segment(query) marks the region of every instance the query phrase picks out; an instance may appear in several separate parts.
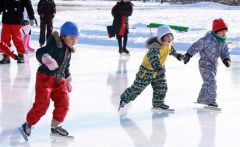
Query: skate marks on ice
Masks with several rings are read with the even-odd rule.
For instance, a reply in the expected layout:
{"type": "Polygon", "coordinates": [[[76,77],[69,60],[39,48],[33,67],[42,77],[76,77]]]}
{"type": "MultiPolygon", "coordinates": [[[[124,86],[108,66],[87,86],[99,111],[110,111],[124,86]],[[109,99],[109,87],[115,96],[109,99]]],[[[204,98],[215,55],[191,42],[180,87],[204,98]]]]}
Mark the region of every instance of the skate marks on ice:
{"type": "Polygon", "coordinates": [[[208,110],[216,111],[221,112],[222,109],[218,107],[208,106],[208,105],[196,102],[193,103],[199,105],[204,106],[201,108],[208,110]]]}

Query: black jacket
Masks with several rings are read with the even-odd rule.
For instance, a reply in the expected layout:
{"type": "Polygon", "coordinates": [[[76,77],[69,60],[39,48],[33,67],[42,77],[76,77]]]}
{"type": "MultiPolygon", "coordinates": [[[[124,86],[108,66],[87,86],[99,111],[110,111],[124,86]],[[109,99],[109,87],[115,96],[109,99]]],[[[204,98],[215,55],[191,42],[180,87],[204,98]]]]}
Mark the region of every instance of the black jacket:
{"type": "Polygon", "coordinates": [[[56,12],[56,6],[54,0],[40,0],[38,4],[38,5],[37,9],[38,13],[42,19],[47,18],[53,18],[55,16],[56,12]]]}
{"type": "Polygon", "coordinates": [[[0,0],[0,15],[2,13],[3,9],[2,0],[0,0]]]}
{"type": "Polygon", "coordinates": [[[71,55],[72,51],[68,46],[64,44],[60,38],[59,33],[55,31],[48,39],[46,46],[43,47],[38,49],[36,53],[36,57],[37,59],[41,64],[39,68],[38,67],[38,72],[45,73],[43,74],[54,76],[59,80],[63,77],[64,78],[66,78],[71,75],[70,74],[69,70],[71,55]],[[58,67],[57,69],[53,71],[49,70],[47,66],[42,63],[42,58],[43,54],[45,54],[47,53],[54,59],[55,59],[58,65],[58,67]]]}
{"type": "Polygon", "coordinates": [[[132,15],[133,9],[133,4],[130,2],[126,2],[120,1],[122,2],[117,2],[117,3],[112,9],[112,15],[114,18],[113,23],[112,27],[113,25],[113,29],[114,33],[113,31],[114,34],[118,34],[120,30],[122,22],[122,16],[126,16],[126,21],[122,23],[125,23],[126,25],[126,33],[128,33],[128,17],[132,15]]]}
{"type": "Polygon", "coordinates": [[[0,11],[2,11],[2,23],[7,24],[23,24],[23,15],[24,7],[25,7],[28,13],[29,19],[35,19],[34,16],[34,12],[33,7],[31,3],[31,0],[0,0],[1,8],[0,6],[0,11]]]}

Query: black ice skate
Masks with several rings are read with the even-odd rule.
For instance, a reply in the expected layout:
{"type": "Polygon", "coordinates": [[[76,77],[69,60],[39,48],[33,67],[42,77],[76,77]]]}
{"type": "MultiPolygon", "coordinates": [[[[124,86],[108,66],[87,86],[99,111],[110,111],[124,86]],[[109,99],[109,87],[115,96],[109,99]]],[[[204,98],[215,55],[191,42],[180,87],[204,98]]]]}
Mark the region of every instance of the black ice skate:
{"type": "Polygon", "coordinates": [[[23,54],[19,54],[18,57],[17,63],[24,63],[24,55],[23,54]]]}
{"type": "Polygon", "coordinates": [[[218,107],[218,104],[216,102],[212,102],[207,105],[213,107],[218,107]]]}
{"type": "Polygon", "coordinates": [[[159,108],[164,109],[169,109],[169,106],[163,103],[162,102],[159,106],[159,108]]]}
{"type": "Polygon", "coordinates": [[[153,112],[172,112],[176,111],[173,109],[169,109],[169,106],[163,103],[160,104],[156,106],[153,106],[152,111],[153,112]]]}
{"type": "Polygon", "coordinates": [[[56,139],[57,138],[62,139],[66,138],[67,139],[74,139],[74,137],[69,135],[69,133],[64,129],[60,126],[53,128],[51,128],[51,134],[50,135],[51,137],[56,139]]]}
{"type": "Polygon", "coordinates": [[[123,50],[122,48],[119,48],[119,53],[122,54],[123,50]]]}
{"type": "Polygon", "coordinates": [[[129,54],[129,51],[125,48],[123,48],[122,51],[123,52],[127,54],[129,54]]]}
{"type": "Polygon", "coordinates": [[[23,137],[25,141],[28,141],[28,137],[30,136],[32,127],[27,123],[25,122],[22,126],[18,128],[18,129],[23,137]]]}
{"type": "Polygon", "coordinates": [[[9,64],[10,62],[10,58],[5,55],[1,61],[0,60],[0,64],[9,64]]]}

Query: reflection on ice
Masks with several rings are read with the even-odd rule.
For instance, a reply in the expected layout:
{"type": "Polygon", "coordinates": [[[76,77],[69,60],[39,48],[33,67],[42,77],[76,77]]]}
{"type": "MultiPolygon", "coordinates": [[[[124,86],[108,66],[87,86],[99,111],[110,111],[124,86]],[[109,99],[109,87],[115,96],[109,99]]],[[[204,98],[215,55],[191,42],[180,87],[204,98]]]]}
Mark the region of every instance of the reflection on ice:
{"type": "Polygon", "coordinates": [[[199,125],[200,123],[201,133],[201,139],[200,139],[198,147],[215,147],[215,143],[216,129],[216,118],[217,116],[220,112],[212,110],[206,110],[202,108],[198,108],[196,112],[198,117],[199,125]]]}

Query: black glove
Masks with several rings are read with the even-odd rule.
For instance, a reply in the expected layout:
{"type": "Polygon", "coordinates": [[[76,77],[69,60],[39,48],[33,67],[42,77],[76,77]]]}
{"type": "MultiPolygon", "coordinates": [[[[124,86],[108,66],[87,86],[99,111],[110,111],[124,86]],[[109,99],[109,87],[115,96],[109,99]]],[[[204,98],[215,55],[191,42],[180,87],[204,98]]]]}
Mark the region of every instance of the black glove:
{"type": "Polygon", "coordinates": [[[231,61],[229,58],[227,58],[223,60],[223,62],[226,67],[230,67],[231,61]]]}
{"type": "Polygon", "coordinates": [[[184,55],[183,55],[179,53],[175,53],[175,58],[176,56],[177,60],[182,61],[184,59],[184,55]]]}
{"type": "Polygon", "coordinates": [[[183,61],[184,59],[184,64],[187,64],[192,56],[188,53],[187,52],[184,56],[183,61]]]}

